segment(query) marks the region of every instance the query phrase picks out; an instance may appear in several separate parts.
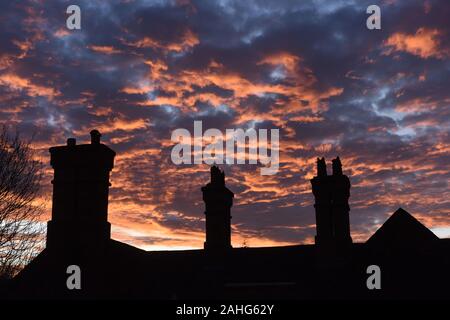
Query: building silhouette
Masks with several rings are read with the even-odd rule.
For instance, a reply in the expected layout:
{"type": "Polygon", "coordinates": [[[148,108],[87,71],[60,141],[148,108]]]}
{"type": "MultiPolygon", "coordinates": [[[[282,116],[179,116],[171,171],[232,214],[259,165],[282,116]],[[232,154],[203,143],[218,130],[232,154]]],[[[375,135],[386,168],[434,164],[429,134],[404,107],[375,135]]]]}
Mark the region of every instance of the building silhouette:
{"type": "Polygon", "coordinates": [[[332,161],[332,174],[328,175],[324,157],[317,161],[317,175],[311,181],[315,201],[316,231],[315,244],[257,248],[231,248],[231,210],[234,194],[226,187],[224,173],[214,165],[211,169],[211,180],[201,189],[205,203],[206,235],[204,250],[166,251],[148,252],[111,239],[108,218],[108,206],[109,176],[114,164],[115,152],[100,142],[100,133],[94,129],[91,133],[91,144],[77,145],[75,139],[68,139],[67,145],[50,148],[51,164],[54,170],[52,218],[48,223],[47,247],[15,277],[9,295],[12,299],[37,298],[90,299],[94,298],[159,299],[315,299],[333,298],[344,299],[425,298],[449,298],[450,239],[440,239],[403,209],[398,209],[366,243],[353,243],[350,233],[349,213],[350,179],[344,175],[339,157],[332,161]],[[381,289],[367,289],[367,267],[377,264],[381,271],[381,289]],[[81,271],[81,290],[67,288],[67,268],[72,265],[79,266],[81,271]]]}

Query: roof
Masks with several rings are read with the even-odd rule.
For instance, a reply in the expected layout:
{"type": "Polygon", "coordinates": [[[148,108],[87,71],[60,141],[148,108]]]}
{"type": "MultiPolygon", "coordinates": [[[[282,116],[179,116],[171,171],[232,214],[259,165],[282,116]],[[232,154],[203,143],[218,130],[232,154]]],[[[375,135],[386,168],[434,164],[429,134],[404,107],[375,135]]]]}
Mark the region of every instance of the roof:
{"type": "Polygon", "coordinates": [[[439,239],[436,235],[406,211],[400,207],[394,214],[390,216],[384,224],[372,235],[367,242],[368,245],[373,247],[394,248],[404,249],[425,246],[439,239]]]}

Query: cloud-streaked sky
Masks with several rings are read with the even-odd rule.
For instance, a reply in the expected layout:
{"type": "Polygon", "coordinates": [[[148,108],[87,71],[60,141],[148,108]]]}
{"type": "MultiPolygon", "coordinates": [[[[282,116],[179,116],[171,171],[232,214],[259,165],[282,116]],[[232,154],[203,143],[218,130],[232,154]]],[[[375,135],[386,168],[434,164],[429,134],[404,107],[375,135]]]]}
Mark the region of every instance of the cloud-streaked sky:
{"type": "Polygon", "coordinates": [[[170,159],[172,131],[178,127],[193,131],[193,120],[203,120],[203,128],[257,128],[280,128],[280,169],[277,175],[261,176],[257,165],[224,166],[228,187],[236,194],[232,211],[233,245],[263,246],[312,242],[315,231],[313,200],[309,180],[314,176],[316,156],[324,156],[329,160],[339,154],[343,162],[344,171],[351,179],[351,227],[354,240],[364,242],[400,205],[441,236],[450,236],[450,30],[449,26],[450,4],[446,1],[350,1],[239,1],[87,0],[61,1],[0,1],[0,123],[16,126],[26,135],[35,134],[34,141],[49,174],[45,182],[46,200],[51,192],[48,147],[65,143],[67,137],[76,137],[79,143],[88,142],[90,129],[96,128],[103,133],[103,141],[118,153],[112,176],[109,217],[115,238],[146,249],[202,248],[204,239],[204,208],[200,188],[209,180],[208,165],[175,166],[170,159]],[[82,30],[66,30],[66,7],[78,3],[82,13],[82,30]],[[371,3],[381,6],[381,30],[368,30],[366,9],[371,3]]]}

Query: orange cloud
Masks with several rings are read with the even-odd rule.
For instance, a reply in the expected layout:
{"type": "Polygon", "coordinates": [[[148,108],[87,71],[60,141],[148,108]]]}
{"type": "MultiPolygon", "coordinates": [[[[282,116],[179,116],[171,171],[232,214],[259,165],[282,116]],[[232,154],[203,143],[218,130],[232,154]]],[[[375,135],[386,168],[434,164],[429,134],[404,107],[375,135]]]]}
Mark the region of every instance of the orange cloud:
{"type": "Polygon", "coordinates": [[[281,52],[281,53],[270,55],[264,58],[259,62],[256,64],[260,65],[262,64],[277,65],[281,65],[285,67],[287,71],[292,72],[294,72],[297,68],[300,61],[300,57],[294,55],[286,52],[281,52]]]}
{"type": "Polygon", "coordinates": [[[14,57],[10,55],[9,55],[4,54],[0,56],[0,70],[6,69],[7,68],[12,65],[14,61],[14,57]]]}
{"type": "Polygon", "coordinates": [[[121,89],[121,92],[128,94],[145,94],[150,92],[155,89],[154,88],[153,86],[143,83],[133,87],[134,86],[125,87],[121,89]]]}
{"type": "MultiPolygon", "coordinates": [[[[296,113],[308,110],[315,112],[328,108],[327,99],[339,95],[343,92],[343,88],[332,87],[319,90],[313,87],[317,80],[312,71],[307,67],[302,65],[302,58],[287,52],[280,52],[275,54],[268,55],[259,61],[255,65],[281,66],[285,69],[286,77],[282,83],[269,83],[248,78],[238,72],[228,70],[221,64],[214,60],[203,70],[183,70],[175,74],[169,68],[167,64],[160,60],[143,60],[143,63],[149,66],[148,77],[142,79],[136,84],[122,88],[122,92],[129,94],[143,94],[156,89],[172,93],[169,97],[156,96],[136,104],[142,106],[155,106],[163,104],[169,104],[178,108],[183,112],[191,112],[196,109],[198,101],[207,102],[214,106],[227,105],[238,113],[238,123],[244,122],[258,118],[259,115],[252,111],[253,106],[248,105],[244,108],[240,105],[242,100],[254,95],[261,96],[268,94],[280,94],[288,99],[276,99],[270,111],[264,115],[264,119],[273,121],[277,126],[284,127],[286,114],[291,112],[291,118],[295,117],[296,113]],[[197,92],[196,87],[204,88],[210,86],[215,86],[232,92],[232,95],[223,96],[210,92],[197,92]]],[[[295,119],[300,122],[308,122],[316,121],[320,119],[299,117],[295,119]]],[[[149,40],[148,45],[153,44],[153,40],[149,40]]],[[[289,136],[295,132],[287,132],[289,136]]]]}
{"type": "Polygon", "coordinates": [[[132,42],[128,42],[122,39],[123,43],[129,46],[140,48],[156,48],[161,49],[167,51],[182,52],[186,50],[195,46],[200,43],[199,38],[191,30],[187,29],[180,39],[176,41],[168,43],[164,43],[150,37],[145,37],[142,39],[132,42]]]}
{"type": "Polygon", "coordinates": [[[434,100],[432,96],[425,96],[419,98],[411,99],[398,104],[395,106],[395,110],[399,112],[410,113],[418,112],[429,111],[436,109],[444,103],[450,103],[450,99],[443,99],[439,101],[434,100]]]}
{"type": "Polygon", "coordinates": [[[325,120],[321,117],[315,116],[298,116],[290,118],[290,122],[291,121],[306,123],[319,122],[325,120]]]}
{"type": "Polygon", "coordinates": [[[68,28],[61,28],[59,29],[53,33],[54,36],[58,38],[63,38],[71,34],[70,33],[67,29],[68,28]]]}
{"type": "Polygon", "coordinates": [[[395,33],[388,38],[385,42],[385,45],[388,49],[385,54],[390,55],[394,51],[403,51],[420,57],[426,59],[432,57],[440,59],[443,59],[449,56],[450,52],[446,49],[440,48],[440,42],[439,37],[442,37],[442,32],[436,29],[419,28],[415,34],[395,33]]]}
{"type": "MultiPolygon", "coordinates": [[[[148,121],[144,119],[131,120],[116,118],[117,119],[112,119],[105,123],[92,124],[93,127],[95,127],[103,133],[111,133],[119,130],[126,131],[132,131],[140,129],[146,129],[149,125],[148,121]]],[[[80,130],[74,131],[74,135],[82,136],[89,128],[81,128],[80,130]]]]}
{"type": "Polygon", "coordinates": [[[116,54],[121,53],[121,51],[111,46],[103,46],[91,45],[93,46],[88,46],[88,48],[96,52],[102,53],[105,54],[116,54]]]}
{"type": "Polygon", "coordinates": [[[50,87],[46,87],[34,84],[28,79],[19,76],[11,73],[7,73],[0,76],[0,85],[8,86],[10,89],[17,90],[26,90],[30,96],[45,96],[51,99],[60,94],[58,91],[50,87]]]}

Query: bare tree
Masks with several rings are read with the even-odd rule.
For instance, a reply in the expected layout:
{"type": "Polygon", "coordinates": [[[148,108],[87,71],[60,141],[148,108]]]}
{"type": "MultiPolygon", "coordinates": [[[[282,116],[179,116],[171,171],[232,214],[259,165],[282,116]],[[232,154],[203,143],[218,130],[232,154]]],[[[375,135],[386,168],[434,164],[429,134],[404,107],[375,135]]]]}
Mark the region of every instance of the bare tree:
{"type": "Polygon", "coordinates": [[[42,163],[35,160],[35,154],[28,141],[21,140],[20,134],[10,135],[6,127],[1,127],[0,132],[0,278],[11,278],[36,255],[42,240],[43,228],[39,226],[39,218],[43,212],[42,206],[36,203],[39,191],[42,174],[42,163]]]}

